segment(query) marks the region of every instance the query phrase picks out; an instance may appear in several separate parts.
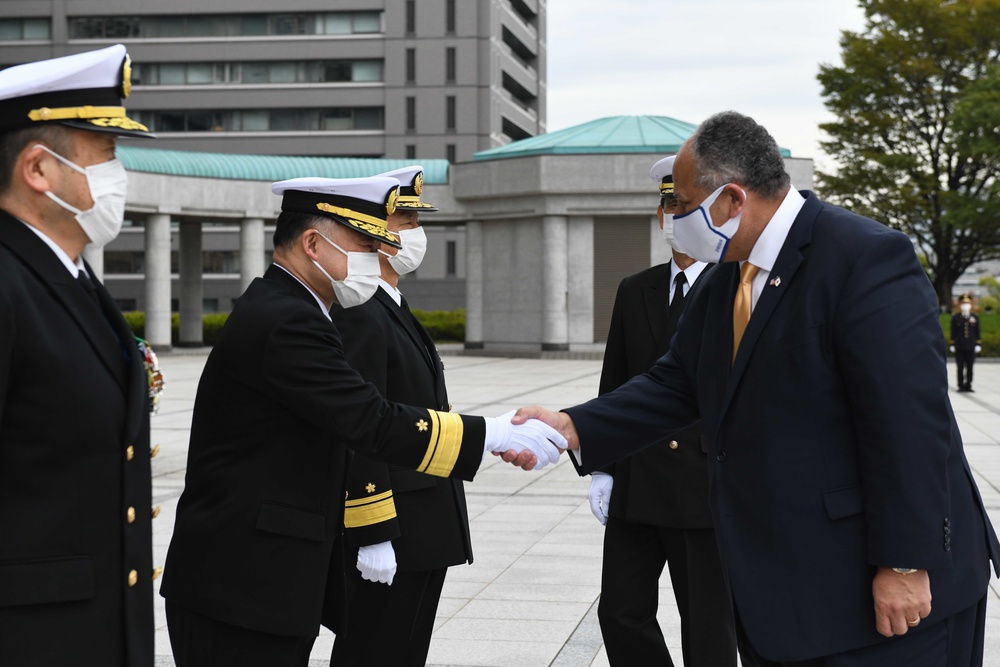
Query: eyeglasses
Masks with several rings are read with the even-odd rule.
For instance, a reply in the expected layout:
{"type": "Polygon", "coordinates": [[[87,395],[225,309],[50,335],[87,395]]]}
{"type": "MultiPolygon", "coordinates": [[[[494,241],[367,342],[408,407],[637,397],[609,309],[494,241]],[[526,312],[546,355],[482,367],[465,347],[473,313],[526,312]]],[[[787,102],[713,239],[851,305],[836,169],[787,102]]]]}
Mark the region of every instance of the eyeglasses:
{"type": "Polygon", "coordinates": [[[678,202],[676,196],[672,194],[668,194],[670,195],[665,195],[660,198],[660,207],[665,211],[669,210],[676,207],[678,202]]]}

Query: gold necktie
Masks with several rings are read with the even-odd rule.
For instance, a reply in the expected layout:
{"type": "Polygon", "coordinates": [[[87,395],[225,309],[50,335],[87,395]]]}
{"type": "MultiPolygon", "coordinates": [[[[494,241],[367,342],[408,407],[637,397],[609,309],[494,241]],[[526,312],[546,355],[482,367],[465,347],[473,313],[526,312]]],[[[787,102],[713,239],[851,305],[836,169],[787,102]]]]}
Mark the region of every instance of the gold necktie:
{"type": "Polygon", "coordinates": [[[733,344],[732,357],[734,361],[740,343],[750,318],[752,302],[752,282],[760,268],[745,261],[740,271],[740,283],[734,300],[733,321],[733,344]]]}

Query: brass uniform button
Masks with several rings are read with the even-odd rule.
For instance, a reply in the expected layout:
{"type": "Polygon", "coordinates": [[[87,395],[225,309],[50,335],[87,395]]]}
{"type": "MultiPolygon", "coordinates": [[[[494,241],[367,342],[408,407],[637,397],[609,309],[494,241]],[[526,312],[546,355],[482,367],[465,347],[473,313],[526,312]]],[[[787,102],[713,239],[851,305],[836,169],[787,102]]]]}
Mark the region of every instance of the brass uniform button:
{"type": "Polygon", "coordinates": [[[160,445],[156,445],[150,449],[150,459],[155,458],[158,454],[160,450],[160,445]]]}
{"type": "Polygon", "coordinates": [[[163,570],[161,567],[155,567],[152,572],[151,579],[154,581],[160,576],[163,570]]]}
{"type": "Polygon", "coordinates": [[[127,582],[129,587],[135,586],[138,580],[138,576],[137,571],[133,569],[129,572],[127,582]]]}
{"type": "Polygon", "coordinates": [[[126,450],[126,459],[127,461],[131,461],[134,457],[134,447],[132,446],[128,446],[126,450]]]}
{"type": "Polygon", "coordinates": [[[135,521],[136,515],[134,507],[129,507],[127,510],[127,521],[130,525],[135,521]]]}
{"type": "Polygon", "coordinates": [[[679,443],[675,440],[671,440],[668,445],[671,450],[675,450],[679,448],[679,443]]]}
{"type": "Polygon", "coordinates": [[[156,506],[152,508],[151,513],[151,518],[154,519],[160,514],[161,510],[161,506],[156,506]]]}

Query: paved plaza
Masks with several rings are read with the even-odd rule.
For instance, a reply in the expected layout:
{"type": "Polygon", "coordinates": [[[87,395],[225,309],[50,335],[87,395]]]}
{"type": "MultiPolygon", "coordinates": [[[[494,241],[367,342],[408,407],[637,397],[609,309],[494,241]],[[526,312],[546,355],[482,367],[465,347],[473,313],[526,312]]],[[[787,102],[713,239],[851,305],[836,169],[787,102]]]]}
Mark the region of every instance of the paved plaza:
{"type": "MultiPolygon", "coordinates": [[[[603,527],[592,517],[587,500],[588,478],[579,478],[565,456],[559,464],[539,472],[523,472],[494,459],[486,461],[467,490],[475,563],[451,568],[442,596],[427,665],[518,667],[582,667],[607,665],[597,619],[603,527]]],[[[532,402],[558,409],[596,396],[602,362],[594,360],[548,360],[461,356],[444,356],[448,388],[455,411],[493,416],[532,402]]],[[[159,357],[167,384],[158,415],[153,416],[153,444],[161,445],[160,453],[153,461],[153,495],[162,512],[154,522],[154,563],[163,564],[172,531],[177,501],[182,491],[193,400],[207,353],[176,353],[159,357]]],[[[969,460],[995,526],[1000,526],[1000,362],[976,364],[975,394],[951,393],[969,460]]],[[[680,626],[667,572],[661,579],[659,618],[676,665],[681,667],[680,626]]],[[[993,580],[987,630],[986,665],[1000,667],[1000,583],[993,580]]],[[[156,595],[157,667],[173,667],[162,600],[156,595]]],[[[324,628],[313,648],[311,666],[327,667],[334,636],[324,628]]],[[[954,369],[949,367],[949,379],[954,383],[954,369]]]]}

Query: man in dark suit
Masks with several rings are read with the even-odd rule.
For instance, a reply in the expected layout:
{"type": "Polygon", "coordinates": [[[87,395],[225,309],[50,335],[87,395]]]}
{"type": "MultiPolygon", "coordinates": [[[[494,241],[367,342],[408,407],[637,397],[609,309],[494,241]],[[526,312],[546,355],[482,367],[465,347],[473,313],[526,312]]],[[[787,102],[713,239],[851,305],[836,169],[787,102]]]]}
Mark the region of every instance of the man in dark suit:
{"type": "Polygon", "coordinates": [[[124,46],[116,45],[102,50],[9,68],[0,73],[0,476],[0,665],[59,665],[152,667],[153,629],[150,450],[147,387],[142,357],[122,316],[81,255],[88,242],[101,247],[116,236],[123,223],[127,176],[115,157],[116,135],[149,136],[145,127],[128,119],[120,100],[129,93],[128,60],[124,46]]]}
{"type": "Polygon", "coordinates": [[[335,631],[343,628],[344,587],[341,540],[349,449],[432,475],[472,479],[486,451],[518,450],[523,466],[553,462],[559,453],[546,437],[561,438],[536,421],[524,432],[504,418],[481,418],[387,402],[346,363],[339,332],[328,315],[333,302],[348,307],[362,304],[374,293],[379,274],[376,250],[381,242],[399,247],[398,239],[385,228],[399,192],[397,179],[306,179],[275,183],[271,190],[282,195],[282,213],[276,222],[274,263],[239,299],[207,361],[195,400],[184,492],[180,498],[162,586],[173,652],[178,667],[306,665],[321,620],[335,631]]]}
{"type": "Polygon", "coordinates": [[[935,295],[905,235],[791,189],[777,145],[768,133],[750,118],[728,111],[706,120],[679,151],[673,172],[680,212],[674,220],[679,247],[700,260],[722,261],[691,300],[669,351],[650,371],[616,391],[559,414],[525,407],[515,419],[535,415],[557,425],[578,452],[581,472],[596,470],[699,418],[710,464],[710,506],[733,600],[742,661],[749,665],[954,666],[981,665],[989,559],[1000,562],[1000,549],[970,471],[947,393],[945,361],[935,295]]]}
{"type": "Polygon", "coordinates": [[[981,351],[980,326],[978,317],[972,313],[972,298],[966,294],[960,298],[960,312],[953,314],[951,321],[950,350],[955,356],[957,369],[958,391],[963,392],[972,392],[973,366],[977,354],[981,351]]]}
{"type": "MultiPolygon", "coordinates": [[[[464,488],[461,480],[429,476],[398,466],[389,466],[359,454],[353,458],[348,478],[345,520],[349,563],[357,552],[357,568],[348,567],[348,620],[346,629],[337,635],[330,664],[337,667],[372,665],[425,665],[438,604],[448,567],[473,561],[464,488]]],[[[400,275],[417,269],[426,250],[426,237],[419,223],[419,214],[439,210],[421,200],[423,171],[418,165],[381,174],[400,180],[400,194],[395,212],[387,218],[387,229],[399,236],[402,248],[382,247],[379,258],[382,279],[373,299],[357,308],[346,309],[334,306],[331,315],[342,335],[347,361],[388,400],[450,411],[441,360],[428,333],[411,312],[399,288],[400,275]]]]}
{"type": "MultiPolygon", "coordinates": [[[[693,425],[646,449],[591,475],[590,504],[595,515],[605,527],[601,596],[598,612],[606,651],[611,665],[673,664],[657,620],[659,577],[667,564],[681,622],[683,662],[686,667],[722,667],[736,664],[736,641],[729,594],[725,582],[708,505],[707,458],[701,447],[699,426],[693,425]]],[[[657,161],[650,173],[662,196],[656,213],[665,239],[672,249],[672,260],[624,278],[617,293],[605,351],[599,394],[606,394],[648,370],[667,350],[687,299],[692,298],[699,282],[710,273],[710,266],[678,251],[673,235],[673,156],[657,161]]]]}

